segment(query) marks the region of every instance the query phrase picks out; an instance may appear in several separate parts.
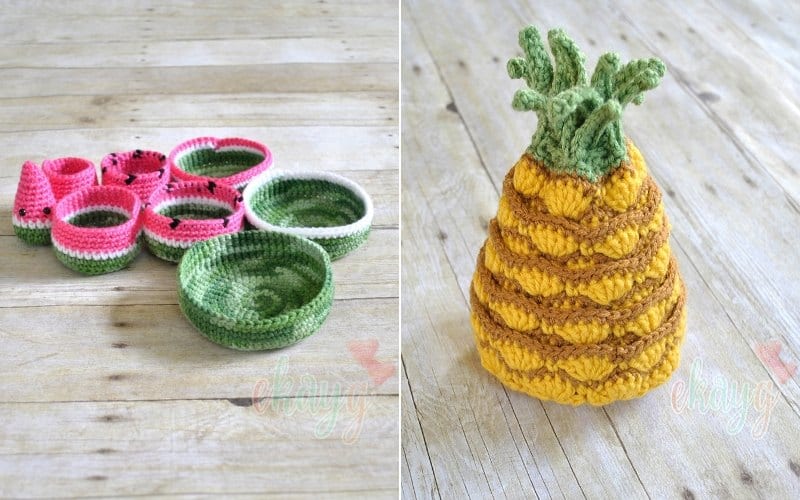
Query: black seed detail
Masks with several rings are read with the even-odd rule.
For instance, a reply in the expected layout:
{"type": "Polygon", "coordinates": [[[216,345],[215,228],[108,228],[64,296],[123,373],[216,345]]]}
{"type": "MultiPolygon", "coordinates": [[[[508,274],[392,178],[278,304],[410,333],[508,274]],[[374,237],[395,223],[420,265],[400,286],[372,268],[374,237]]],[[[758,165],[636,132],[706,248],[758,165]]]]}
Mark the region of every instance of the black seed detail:
{"type": "Polygon", "coordinates": [[[223,227],[227,227],[229,223],[229,218],[225,217],[227,218],[223,218],[223,227]]]}
{"type": "Polygon", "coordinates": [[[111,161],[112,165],[117,165],[117,161],[116,159],[112,159],[111,161]]]}
{"type": "Polygon", "coordinates": [[[113,152],[109,154],[111,155],[109,156],[116,157],[117,155],[117,154],[113,152]]]}
{"type": "Polygon", "coordinates": [[[170,228],[174,230],[175,229],[176,229],[180,222],[180,220],[176,218],[172,218],[172,222],[170,224],[170,228]]]}
{"type": "Polygon", "coordinates": [[[50,215],[51,213],[51,208],[49,207],[44,207],[43,209],[43,213],[46,215],[50,215]]]}
{"type": "Polygon", "coordinates": [[[162,154],[159,158],[160,161],[164,161],[166,160],[166,156],[162,154]]]}
{"type": "Polygon", "coordinates": [[[136,176],[130,173],[125,181],[126,186],[127,185],[130,185],[136,178],[136,176]]]}
{"type": "Polygon", "coordinates": [[[242,197],[241,195],[236,198],[236,201],[241,203],[242,201],[243,203],[243,195],[242,197]]]}
{"type": "Polygon", "coordinates": [[[19,216],[25,216],[27,212],[24,208],[20,208],[18,212],[19,216]]]}
{"type": "Polygon", "coordinates": [[[210,192],[213,194],[216,187],[216,186],[215,182],[211,181],[209,181],[207,186],[210,192]]]}
{"type": "Polygon", "coordinates": [[[158,178],[160,179],[162,178],[165,171],[164,168],[160,168],[162,169],[159,169],[159,174],[158,178]]]}
{"type": "Polygon", "coordinates": [[[107,171],[107,167],[102,167],[101,171],[104,175],[107,171]]]}

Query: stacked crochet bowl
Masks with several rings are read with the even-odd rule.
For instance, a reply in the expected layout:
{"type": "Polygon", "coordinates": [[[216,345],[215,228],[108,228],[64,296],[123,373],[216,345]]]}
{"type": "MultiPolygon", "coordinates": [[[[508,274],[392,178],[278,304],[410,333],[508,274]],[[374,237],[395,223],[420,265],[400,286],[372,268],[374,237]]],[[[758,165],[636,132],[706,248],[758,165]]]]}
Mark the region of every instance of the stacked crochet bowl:
{"type": "Polygon", "coordinates": [[[135,259],[143,245],[163,261],[178,262],[179,305],[191,323],[210,340],[238,350],[272,349],[292,345],[316,332],[327,316],[333,300],[332,262],[366,242],[373,214],[372,202],[366,192],[352,181],[331,173],[308,172],[294,173],[268,171],[273,159],[269,148],[249,139],[201,137],[179,144],[168,156],[155,151],[139,150],[111,153],[101,161],[101,186],[93,162],[78,158],[47,159],[40,168],[30,161],[23,165],[11,219],[17,236],[28,244],[46,245],[52,242],[56,256],[66,266],[83,274],[98,275],[122,269],[135,259]],[[262,230],[242,232],[245,216],[253,226],[262,230]]]}

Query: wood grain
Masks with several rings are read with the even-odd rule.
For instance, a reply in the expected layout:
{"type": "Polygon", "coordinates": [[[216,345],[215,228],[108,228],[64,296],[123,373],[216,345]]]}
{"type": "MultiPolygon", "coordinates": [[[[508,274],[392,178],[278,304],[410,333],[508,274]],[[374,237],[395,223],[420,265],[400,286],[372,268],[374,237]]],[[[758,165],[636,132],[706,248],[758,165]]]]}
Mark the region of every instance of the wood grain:
{"type": "Polygon", "coordinates": [[[415,476],[401,485],[407,497],[672,498],[791,498],[800,494],[800,438],[791,431],[800,425],[798,374],[782,382],[774,368],[758,359],[759,348],[776,339],[785,363],[797,362],[800,325],[797,310],[800,274],[794,262],[800,240],[799,181],[792,171],[800,158],[792,132],[800,123],[796,105],[798,82],[791,67],[793,52],[782,31],[758,30],[759,23],[798,24],[797,12],[764,2],[744,5],[686,1],[686,5],[630,2],[495,3],[408,1],[403,11],[403,169],[402,344],[404,375],[404,403],[403,468],[415,476]],[[504,61],[518,53],[516,32],[526,24],[564,27],[587,54],[590,66],[605,49],[619,50],[624,60],[655,55],[667,62],[668,75],[640,109],[627,109],[624,128],[644,153],[652,174],[665,192],[665,205],[673,226],[673,247],[688,288],[689,324],[680,367],[669,382],[641,399],[598,408],[573,408],[538,401],[504,388],[481,368],[472,340],[467,294],[477,252],[486,237],[486,224],[495,214],[501,180],[528,143],[537,121],[533,113],[514,113],[509,102],[520,82],[508,80],[504,61]],[[672,397],[687,387],[695,387],[694,404],[682,407],[672,397]],[[731,407],[709,407],[707,399],[727,393],[731,407]],[[755,27],[745,23],[750,10],[762,13],[755,27]],[[413,410],[405,411],[406,389],[413,398],[413,410]],[[734,402],[758,391],[762,399],[734,402]]]}
{"type": "Polygon", "coordinates": [[[382,482],[383,472],[396,466],[396,455],[379,451],[396,446],[396,403],[391,396],[346,400],[342,397],[314,397],[311,404],[316,405],[313,415],[306,407],[285,407],[280,404],[245,407],[223,400],[133,402],[0,404],[0,414],[7,428],[0,452],[0,496],[17,495],[22,487],[29,496],[62,495],[66,492],[78,496],[129,494],[153,495],[202,493],[224,495],[237,493],[264,494],[321,494],[328,490],[322,483],[308,480],[297,482],[298,470],[312,469],[316,475],[339,476],[340,488],[350,495],[364,494],[388,496],[392,486],[382,482]],[[341,435],[358,425],[365,441],[361,446],[348,445],[341,435]],[[334,417],[337,407],[341,413],[334,417]]]}
{"type": "Polygon", "coordinates": [[[2,3],[0,34],[0,150],[0,348],[5,356],[0,371],[0,497],[338,498],[396,498],[398,488],[399,412],[398,329],[399,305],[399,173],[398,5],[390,1],[138,2],[89,0],[68,3],[39,0],[2,3]],[[77,155],[98,162],[107,152],[141,148],[167,152],[179,142],[200,135],[248,137],[265,142],[273,152],[276,168],[334,170],[363,185],[375,202],[374,228],[366,245],[334,264],[335,302],[322,329],[303,343],[275,352],[240,353],[210,343],[186,321],[177,305],[176,267],[144,253],[125,271],[89,278],[64,269],[48,247],[28,247],[13,236],[10,214],[22,161],[77,155]],[[375,346],[374,365],[364,364],[357,354],[375,346]]]}

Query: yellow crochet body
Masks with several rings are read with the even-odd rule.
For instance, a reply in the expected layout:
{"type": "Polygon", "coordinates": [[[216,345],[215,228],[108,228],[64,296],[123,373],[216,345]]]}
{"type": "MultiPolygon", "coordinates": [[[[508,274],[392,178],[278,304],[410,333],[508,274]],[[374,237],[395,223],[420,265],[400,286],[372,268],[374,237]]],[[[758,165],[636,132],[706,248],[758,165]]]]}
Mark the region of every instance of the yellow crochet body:
{"type": "Polygon", "coordinates": [[[471,290],[473,330],[483,366],[506,385],[541,399],[573,404],[589,403],[596,405],[637,397],[665,381],[677,366],[685,328],[685,291],[668,243],[669,224],[664,212],[660,192],[648,173],[644,159],[632,143],[627,143],[627,159],[598,183],[579,176],[552,172],[526,152],[506,177],[497,217],[491,221],[488,239],[480,252],[471,290]]]}

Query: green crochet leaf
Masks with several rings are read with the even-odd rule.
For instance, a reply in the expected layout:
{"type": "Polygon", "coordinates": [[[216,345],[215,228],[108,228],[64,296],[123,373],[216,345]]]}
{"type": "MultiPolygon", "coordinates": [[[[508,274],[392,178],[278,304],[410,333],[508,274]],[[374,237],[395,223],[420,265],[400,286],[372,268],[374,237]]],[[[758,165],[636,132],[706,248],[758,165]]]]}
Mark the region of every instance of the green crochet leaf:
{"type": "Polygon", "coordinates": [[[555,65],[551,63],[538,30],[530,25],[520,32],[518,40],[525,56],[510,59],[507,68],[510,78],[523,78],[528,87],[516,91],[511,105],[517,111],[535,111],[539,121],[528,152],[553,171],[579,175],[593,182],[598,181],[627,159],[625,138],[621,124],[622,111],[628,103],[641,104],[644,98],[644,92],[655,88],[664,76],[666,68],[662,61],[654,58],[634,60],[622,66],[618,54],[609,52],[601,56],[592,75],[591,80],[587,79],[584,55],[563,30],[555,29],[548,32],[548,40],[555,65]]]}

